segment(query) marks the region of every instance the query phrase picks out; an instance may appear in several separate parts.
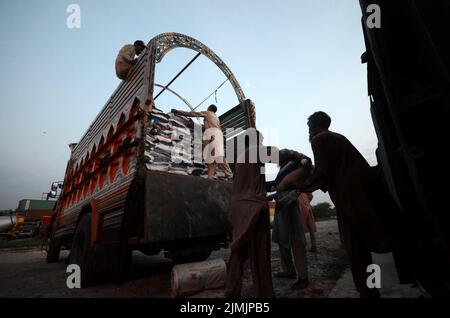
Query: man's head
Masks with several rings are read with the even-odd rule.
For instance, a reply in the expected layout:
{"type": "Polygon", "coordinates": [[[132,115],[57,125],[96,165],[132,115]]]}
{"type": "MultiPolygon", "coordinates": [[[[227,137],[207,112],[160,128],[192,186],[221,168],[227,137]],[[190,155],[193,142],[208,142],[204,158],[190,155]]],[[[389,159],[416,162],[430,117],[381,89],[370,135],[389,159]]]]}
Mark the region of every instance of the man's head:
{"type": "Polygon", "coordinates": [[[288,154],[289,154],[290,150],[286,149],[283,149],[279,150],[279,159],[278,166],[281,168],[283,168],[289,161],[286,159],[288,154]]]}
{"type": "Polygon", "coordinates": [[[144,42],[140,40],[138,40],[134,42],[134,46],[136,54],[136,55],[140,55],[145,48],[146,47],[144,42]]]}
{"type": "Polygon", "coordinates": [[[314,136],[323,131],[329,130],[328,129],[331,123],[331,119],[329,115],[322,111],[318,111],[309,116],[307,124],[308,124],[309,128],[309,140],[311,141],[314,136]]]}
{"type": "Polygon", "coordinates": [[[215,113],[217,112],[217,106],[213,104],[212,104],[206,109],[209,111],[211,111],[215,113]]]}

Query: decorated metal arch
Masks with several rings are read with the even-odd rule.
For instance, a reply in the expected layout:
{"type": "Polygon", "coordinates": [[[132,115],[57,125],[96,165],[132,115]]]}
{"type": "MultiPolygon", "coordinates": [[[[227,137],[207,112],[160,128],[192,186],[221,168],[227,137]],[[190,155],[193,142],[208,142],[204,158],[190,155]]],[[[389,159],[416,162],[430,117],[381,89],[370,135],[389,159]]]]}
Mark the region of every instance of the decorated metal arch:
{"type": "Polygon", "coordinates": [[[178,33],[163,33],[150,40],[150,41],[147,47],[155,46],[155,60],[157,63],[161,62],[165,55],[174,48],[187,48],[196,51],[209,59],[221,70],[229,81],[233,88],[240,103],[241,103],[245,100],[245,96],[238,82],[232,72],[220,57],[215,54],[212,50],[201,42],[189,36],[178,33]]]}

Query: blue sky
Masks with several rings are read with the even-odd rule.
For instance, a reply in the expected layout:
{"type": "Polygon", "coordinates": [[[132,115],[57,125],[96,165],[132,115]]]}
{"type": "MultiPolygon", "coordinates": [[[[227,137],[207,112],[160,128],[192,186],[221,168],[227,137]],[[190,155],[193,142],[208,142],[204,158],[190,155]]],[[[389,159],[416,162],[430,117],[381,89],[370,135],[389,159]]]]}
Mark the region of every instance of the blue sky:
{"type": "MultiPolygon", "coordinates": [[[[312,156],[307,133],[306,118],[315,111],[322,110],[330,114],[333,120],[331,129],[346,135],[372,164],[376,163],[374,156],[376,138],[370,115],[365,65],[360,64],[360,56],[364,50],[359,4],[357,0],[227,1],[198,0],[184,1],[120,1],[92,0],[86,1],[43,0],[39,1],[1,0],[0,5],[0,38],[2,42],[0,84],[0,209],[15,208],[20,198],[38,198],[49,189],[50,183],[63,178],[69,154],[67,144],[78,141],[119,83],[114,71],[114,61],[120,47],[137,39],[147,41],[162,32],[180,32],[196,38],[214,50],[227,64],[241,85],[246,95],[254,101],[257,109],[257,127],[263,131],[278,131],[275,135],[266,135],[266,141],[282,148],[291,148],[312,156]],[[81,29],[70,29],[66,27],[67,5],[77,3],[81,9],[81,29]]],[[[171,87],[196,105],[212,92],[223,80],[224,76],[217,67],[202,56],[171,87]]],[[[169,53],[157,67],[156,82],[165,85],[196,53],[186,49],[178,49],[169,53]]],[[[228,82],[216,95],[220,114],[238,103],[228,82]]],[[[166,110],[186,107],[169,94],[163,94],[157,101],[157,106],[166,110]]],[[[315,202],[327,200],[327,195],[317,193],[315,202]]],[[[204,104],[215,101],[214,97],[204,104]]]]}

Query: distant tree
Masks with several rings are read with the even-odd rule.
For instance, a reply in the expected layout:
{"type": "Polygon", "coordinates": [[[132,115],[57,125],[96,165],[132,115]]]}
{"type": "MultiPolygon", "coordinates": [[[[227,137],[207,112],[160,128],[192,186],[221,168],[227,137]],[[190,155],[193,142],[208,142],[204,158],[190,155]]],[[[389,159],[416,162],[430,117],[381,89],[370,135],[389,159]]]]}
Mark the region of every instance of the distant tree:
{"type": "Polygon", "coordinates": [[[319,220],[324,219],[329,219],[336,216],[336,211],[334,207],[332,207],[330,203],[326,202],[322,202],[312,206],[313,213],[315,217],[315,219],[319,220]]]}

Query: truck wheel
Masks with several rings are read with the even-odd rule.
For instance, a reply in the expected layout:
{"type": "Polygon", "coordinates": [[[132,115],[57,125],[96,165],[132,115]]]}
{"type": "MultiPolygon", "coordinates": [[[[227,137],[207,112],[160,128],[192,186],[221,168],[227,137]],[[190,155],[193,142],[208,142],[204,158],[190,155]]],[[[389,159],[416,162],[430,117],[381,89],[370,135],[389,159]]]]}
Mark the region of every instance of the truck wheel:
{"type": "Polygon", "coordinates": [[[56,242],[52,239],[49,239],[47,245],[48,243],[47,250],[47,254],[46,259],[47,263],[54,263],[58,261],[59,259],[60,252],[61,248],[61,245],[56,242]]]}
{"type": "Polygon", "coordinates": [[[88,214],[83,215],[77,226],[73,239],[69,259],[69,264],[76,264],[80,266],[81,274],[81,286],[86,287],[92,284],[93,274],[92,262],[93,254],[91,244],[91,213],[86,213],[88,214]]]}
{"type": "Polygon", "coordinates": [[[47,240],[47,254],[46,259],[47,263],[54,263],[58,261],[59,259],[60,252],[61,248],[61,246],[56,240],[51,238],[52,231],[55,221],[54,217],[49,227],[47,228],[47,232],[45,237],[47,240]]]}
{"type": "Polygon", "coordinates": [[[181,252],[182,253],[175,253],[171,254],[169,258],[172,259],[173,262],[177,264],[186,263],[205,261],[210,255],[212,251],[210,250],[203,250],[199,251],[192,252],[185,254],[181,252]]]}

